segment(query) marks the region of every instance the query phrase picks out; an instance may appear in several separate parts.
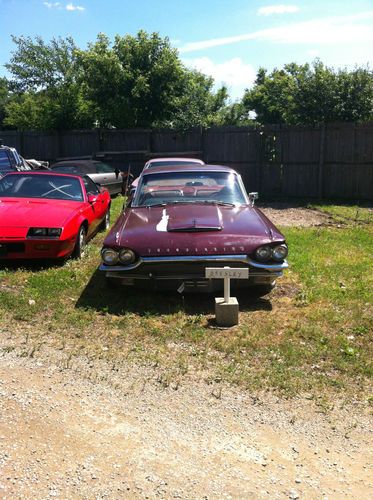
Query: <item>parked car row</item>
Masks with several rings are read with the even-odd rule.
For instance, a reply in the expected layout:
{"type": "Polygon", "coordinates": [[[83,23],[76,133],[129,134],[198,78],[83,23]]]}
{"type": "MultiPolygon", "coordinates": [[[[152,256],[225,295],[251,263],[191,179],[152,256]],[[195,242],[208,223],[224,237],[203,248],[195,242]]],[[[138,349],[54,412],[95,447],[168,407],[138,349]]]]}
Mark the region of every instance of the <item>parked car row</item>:
{"type": "MultiPolygon", "coordinates": [[[[283,235],[254,204],[258,193],[247,193],[239,174],[229,167],[204,164],[201,160],[177,158],[158,158],[145,164],[143,171],[131,186],[128,199],[121,214],[105,238],[101,252],[102,262],[100,266],[109,284],[186,291],[214,291],[222,287],[222,280],[212,280],[205,277],[205,267],[243,267],[249,269],[249,279],[232,281],[232,287],[255,286],[264,293],[270,291],[276,280],[288,266],[286,260],[288,249],[283,235]]],[[[110,219],[111,194],[124,193],[130,182],[128,174],[99,161],[91,160],[67,160],[54,163],[45,171],[8,170],[0,180],[0,260],[81,257],[86,243],[99,229],[108,230],[110,219]]]]}

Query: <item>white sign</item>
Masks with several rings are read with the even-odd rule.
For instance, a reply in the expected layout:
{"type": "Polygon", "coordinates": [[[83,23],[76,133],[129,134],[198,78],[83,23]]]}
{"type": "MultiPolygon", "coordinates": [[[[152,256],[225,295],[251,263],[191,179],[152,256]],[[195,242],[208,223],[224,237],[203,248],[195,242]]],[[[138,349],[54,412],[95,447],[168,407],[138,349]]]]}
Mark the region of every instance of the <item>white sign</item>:
{"type": "Polygon", "coordinates": [[[249,268],[231,268],[227,267],[223,268],[205,268],[205,278],[222,279],[226,278],[235,279],[248,279],[249,272],[249,268]]]}

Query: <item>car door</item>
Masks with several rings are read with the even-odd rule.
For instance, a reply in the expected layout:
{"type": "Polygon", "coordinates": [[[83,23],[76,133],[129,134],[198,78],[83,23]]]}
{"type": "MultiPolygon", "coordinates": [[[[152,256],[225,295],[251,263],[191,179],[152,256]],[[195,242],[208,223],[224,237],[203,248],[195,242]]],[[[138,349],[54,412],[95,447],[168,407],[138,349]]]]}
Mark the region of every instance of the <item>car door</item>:
{"type": "Polygon", "coordinates": [[[97,173],[94,180],[102,186],[107,188],[110,194],[117,194],[122,192],[122,188],[123,180],[122,176],[119,171],[113,167],[105,163],[101,162],[95,162],[95,169],[97,173]]]}
{"type": "Polygon", "coordinates": [[[89,214],[90,226],[88,230],[88,234],[90,235],[96,231],[99,225],[104,218],[106,213],[107,207],[106,198],[100,191],[98,186],[87,176],[83,176],[83,182],[86,190],[87,196],[95,197],[95,200],[89,203],[89,209],[88,207],[89,214]]]}

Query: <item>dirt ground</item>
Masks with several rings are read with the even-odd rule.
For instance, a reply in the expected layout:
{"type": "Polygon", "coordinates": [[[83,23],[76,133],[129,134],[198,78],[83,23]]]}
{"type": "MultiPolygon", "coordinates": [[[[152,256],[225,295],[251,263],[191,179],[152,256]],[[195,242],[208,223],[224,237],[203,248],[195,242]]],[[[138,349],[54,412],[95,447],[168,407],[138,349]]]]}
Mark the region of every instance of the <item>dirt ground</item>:
{"type": "Polygon", "coordinates": [[[320,212],[320,211],[292,205],[285,202],[279,202],[273,203],[269,204],[262,203],[258,205],[263,212],[275,225],[288,227],[292,226],[305,227],[328,225],[333,224],[333,219],[330,215],[320,212]]]}
{"type": "MultiPolygon", "coordinates": [[[[198,498],[203,499],[238,498],[352,498],[367,499],[373,497],[373,449],[371,409],[362,403],[336,401],[327,404],[307,398],[284,399],[270,394],[254,394],[218,383],[208,384],[200,376],[186,377],[182,385],[172,384],[166,388],[160,383],[157,369],[128,365],[122,372],[104,364],[95,369],[96,377],[90,377],[91,363],[83,359],[68,370],[57,361],[58,353],[50,357],[30,359],[3,350],[0,360],[0,499],[29,498],[198,498]]],[[[330,217],[303,208],[264,207],[264,212],[278,225],[324,225],[330,217]]]]}

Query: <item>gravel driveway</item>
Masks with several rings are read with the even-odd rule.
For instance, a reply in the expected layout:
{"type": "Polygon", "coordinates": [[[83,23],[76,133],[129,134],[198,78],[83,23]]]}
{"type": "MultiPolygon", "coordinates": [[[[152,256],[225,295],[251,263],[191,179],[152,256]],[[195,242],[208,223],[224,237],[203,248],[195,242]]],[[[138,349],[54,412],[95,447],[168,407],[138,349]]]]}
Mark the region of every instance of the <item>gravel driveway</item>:
{"type": "MultiPolygon", "coordinates": [[[[40,361],[23,359],[7,354],[0,361],[0,498],[210,498],[373,498],[372,444],[369,414],[361,408],[353,405],[343,408],[337,403],[325,412],[322,406],[308,399],[287,400],[268,395],[254,395],[217,384],[211,385],[195,380],[186,381],[182,386],[165,388],[158,383],[156,372],[129,366],[126,373],[116,373],[110,382],[91,382],[77,372],[46,365],[40,361]]],[[[110,373],[110,367],[102,367],[104,372],[110,373]]]]}

